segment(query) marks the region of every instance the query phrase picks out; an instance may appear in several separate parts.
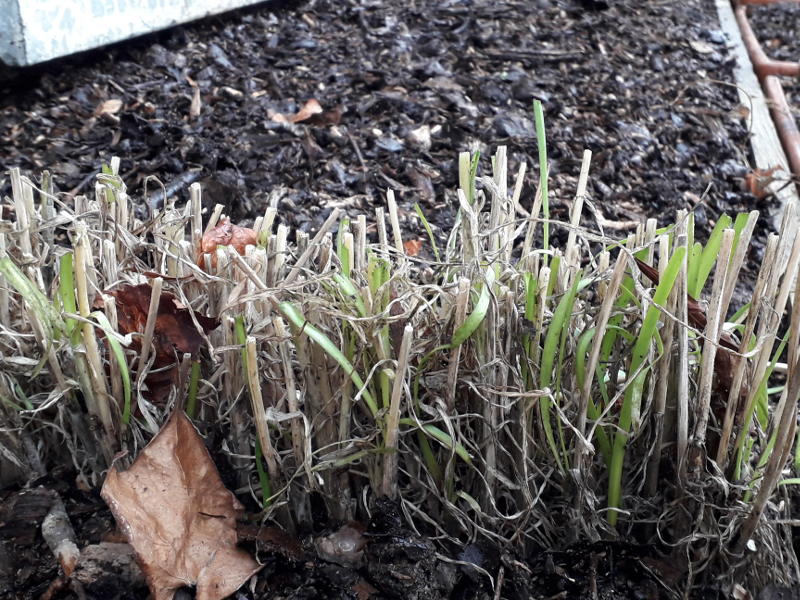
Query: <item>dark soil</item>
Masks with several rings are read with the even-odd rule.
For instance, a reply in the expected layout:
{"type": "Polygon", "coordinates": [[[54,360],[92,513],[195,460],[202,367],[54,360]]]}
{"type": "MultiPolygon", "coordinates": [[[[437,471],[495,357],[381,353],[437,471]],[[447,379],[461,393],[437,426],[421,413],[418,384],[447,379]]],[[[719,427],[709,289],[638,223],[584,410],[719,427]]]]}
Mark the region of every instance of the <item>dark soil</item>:
{"type": "MultiPolygon", "coordinates": [[[[748,10],[749,19],[766,55],[776,60],[783,60],[796,62],[800,61],[800,5],[795,3],[781,4],[753,7],[748,10]]],[[[791,108],[800,128],[800,82],[791,78],[782,78],[782,84],[791,108]]]]}
{"type": "MultiPolygon", "coordinates": [[[[323,535],[294,538],[277,530],[243,522],[239,529],[243,544],[265,565],[254,579],[234,596],[238,600],[284,599],[303,600],[359,599],[384,600],[492,599],[494,595],[486,572],[498,581],[503,592],[501,597],[510,600],[557,598],[591,598],[594,592],[600,600],[624,598],[671,599],[675,569],[652,549],[614,542],[598,543],[557,551],[538,551],[522,563],[512,550],[469,545],[452,555],[460,564],[442,558],[433,542],[418,536],[405,527],[398,505],[386,499],[376,501],[370,523],[347,525],[362,538],[363,548],[357,557],[342,554],[316,555],[323,535]]],[[[77,491],[68,479],[75,475],[61,470],[23,490],[4,492],[0,511],[0,599],[51,598],[101,600],[146,600],[149,592],[143,580],[113,567],[89,583],[69,584],[59,576],[59,568],[38,531],[56,493],[61,493],[81,546],[121,541],[111,514],[96,493],[77,491]],[[3,568],[14,573],[4,578],[3,568]]],[[[188,587],[175,594],[178,600],[195,597],[188,587]]],[[[702,598],[717,598],[715,590],[704,590],[702,598]]]]}
{"type": "MultiPolygon", "coordinates": [[[[312,2],[292,11],[255,10],[190,26],[16,75],[0,98],[0,163],[33,172],[52,168],[62,191],[84,192],[102,163],[115,155],[122,157],[122,172],[133,194],[141,194],[146,177],[154,175],[167,185],[192,171],[205,183],[208,204],[223,203],[236,221],[261,213],[270,201],[278,203],[280,219],[302,230],[313,230],[335,205],[357,214],[381,204],[386,188],[394,188],[407,216],[416,201],[439,227],[449,227],[454,213],[455,161],[458,151],[480,148],[486,157],[499,144],[509,145],[509,155],[530,165],[529,181],[535,181],[536,147],[530,102],[537,97],[545,103],[555,216],[563,219],[574,194],[583,149],[594,151],[590,192],[598,212],[619,230],[652,216],[667,224],[677,208],[695,209],[699,229],[707,229],[721,213],[754,209],[754,199],[741,190],[741,177],[746,174],[747,136],[739,116],[726,45],[710,3],[694,0],[676,7],[668,2],[562,0],[446,1],[431,3],[312,2]],[[327,109],[343,110],[339,126],[284,125],[270,120],[272,112],[293,113],[311,97],[327,109]],[[94,116],[98,106],[107,99],[121,99],[125,105],[113,118],[94,116]],[[194,85],[199,87],[202,106],[198,118],[189,118],[194,85]],[[710,186],[704,205],[697,201],[710,186]]],[[[525,191],[522,204],[532,203],[532,184],[525,191]]]]}
{"type": "MultiPolygon", "coordinates": [[[[274,202],[281,222],[312,232],[335,206],[355,216],[381,206],[387,187],[397,192],[407,233],[425,237],[412,215],[415,201],[440,230],[453,224],[457,152],[478,149],[487,157],[499,143],[509,145],[510,174],[523,159],[530,168],[522,205],[531,204],[537,165],[531,102],[536,97],[545,103],[554,218],[566,220],[584,147],[594,151],[589,194],[605,228],[619,236],[650,216],[667,225],[678,208],[694,209],[699,230],[707,232],[721,213],[769,209],[770,199],[758,201],[742,189],[749,149],[731,73],[732,65],[710,1],[644,2],[637,0],[455,0],[404,2],[342,0],[334,3],[310,2],[275,12],[265,7],[244,11],[33,69],[0,73],[0,165],[35,173],[51,168],[61,191],[76,194],[88,190],[101,164],[118,155],[131,194],[143,198],[146,179],[154,175],[183,200],[190,180],[202,181],[206,204],[223,203],[236,222],[250,220],[274,202]],[[312,97],[334,116],[320,123],[288,125],[270,119],[274,113],[293,114],[312,97]],[[120,111],[102,115],[97,107],[110,99],[122,100],[120,111]],[[190,116],[195,89],[199,89],[200,115],[190,116]]],[[[515,556],[512,549],[438,548],[389,519],[389,525],[370,524],[364,564],[350,567],[319,559],[307,544],[298,555],[251,540],[265,566],[253,591],[242,591],[238,598],[492,598],[485,575],[442,559],[437,551],[480,565],[495,579],[504,578],[502,598],[587,598],[596,587],[600,598],[670,598],[649,561],[659,561],[653,552],[612,545],[545,549],[533,556],[515,556]]],[[[0,529],[0,567],[12,566],[11,576],[0,569],[0,581],[14,582],[9,598],[38,598],[58,576],[58,567],[37,531],[43,515],[35,502],[30,514],[4,513],[0,529]]],[[[36,484],[62,494],[82,544],[96,543],[113,530],[111,517],[95,492],[80,492],[66,470],[36,484]]],[[[145,591],[121,584],[95,593],[84,589],[87,598],[145,598],[145,591]]],[[[73,598],[76,591],[65,588],[52,597],[73,598]]],[[[7,504],[19,492],[6,491],[7,504]]],[[[11,193],[6,179],[0,192],[11,193]]]]}

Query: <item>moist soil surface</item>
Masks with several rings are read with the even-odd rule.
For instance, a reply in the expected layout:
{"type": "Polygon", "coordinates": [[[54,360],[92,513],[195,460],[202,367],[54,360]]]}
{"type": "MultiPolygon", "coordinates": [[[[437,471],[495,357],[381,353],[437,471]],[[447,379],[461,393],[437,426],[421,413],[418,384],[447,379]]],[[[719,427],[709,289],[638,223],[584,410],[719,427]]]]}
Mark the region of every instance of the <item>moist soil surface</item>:
{"type": "MultiPolygon", "coordinates": [[[[800,37],[798,33],[800,29],[800,4],[793,3],[749,7],[748,17],[759,41],[768,57],[773,59],[797,62],[800,61],[800,37]]],[[[800,84],[797,80],[790,78],[782,78],[782,84],[790,106],[800,129],[800,84]]]]}
{"type": "MultiPolygon", "coordinates": [[[[679,3],[630,0],[545,0],[400,2],[342,0],[338,2],[277,3],[211,19],[36,68],[0,72],[0,166],[35,174],[49,168],[65,201],[89,189],[102,163],[121,157],[121,173],[143,214],[167,195],[184,202],[188,183],[201,181],[206,207],[222,203],[235,222],[246,224],[273,204],[279,221],[312,234],[336,206],[354,217],[384,205],[387,188],[396,191],[406,238],[426,239],[412,206],[418,202],[439,237],[454,223],[458,151],[481,150],[483,172],[489,172],[488,157],[498,145],[507,145],[513,174],[524,160],[529,168],[520,203],[530,208],[539,171],[531,103],[536,98],[545,104],[553,218],[567,221],[584,149],[593,151],[586,226],[619,238],[652,216],[665,226],[680,208],[693,210],[701,239],[723,212],[771,211],[772,198],[755,198],[743,185],[749,162],[748,138],[732,77],[732,62],[711,1],[689,0],[679,3]],[[287,122],[312,98],[324,111],[311,119],[287,122]]],[[[572,548],[547,548],[525,557],[508,548],[442,548],[404,528],[395,506],[381,506],[366,526],[364,555],[357,564],[322,560],[308,541],[328,530],[307,532],[290,541],[250,539],[246,542],[266,565],[253,584],[236,598],[493,598],[486,575],[461,563],[474,563],[500,582],[503,598],[599,598],[670,598],[669,573],[655,550],[609,544],[572,548]]],[[[3,491],[5,511],[0,516],[0,589],[3,598],[63,598],[146,598],[146,589],[121,575],[118,565],[83,588],[58,584],[59,568],[38,530],[55,492],[63,498],[82,545],[113,539],[113,520],[94,489],[81,491],[74,472],[58,469],[31,486],[3,491]]],[[[750,262],[758,263],[761,246],[757,243],[750,262]]],[[[10,195],[10,183],[3,179],[0,192],[10,195]]],[[[715,597],[714,590],[702,590],[699,597],[715,597]]],[[[770,231],[766,219],[760,240],[770,231]]]]}

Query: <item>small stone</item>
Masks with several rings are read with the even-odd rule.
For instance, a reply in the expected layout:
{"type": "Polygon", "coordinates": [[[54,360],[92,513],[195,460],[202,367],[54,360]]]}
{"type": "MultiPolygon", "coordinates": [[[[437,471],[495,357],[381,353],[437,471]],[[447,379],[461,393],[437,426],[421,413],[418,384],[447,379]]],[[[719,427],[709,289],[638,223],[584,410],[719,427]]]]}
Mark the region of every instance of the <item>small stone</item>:
{"type": "Polygon", "coordinates": [[[426,151],[430,149],[432,141],[431,140],[431,129],[429,125],[425,124],[412,130],[407,134],[406,139],[411,145],[426,151]]]}

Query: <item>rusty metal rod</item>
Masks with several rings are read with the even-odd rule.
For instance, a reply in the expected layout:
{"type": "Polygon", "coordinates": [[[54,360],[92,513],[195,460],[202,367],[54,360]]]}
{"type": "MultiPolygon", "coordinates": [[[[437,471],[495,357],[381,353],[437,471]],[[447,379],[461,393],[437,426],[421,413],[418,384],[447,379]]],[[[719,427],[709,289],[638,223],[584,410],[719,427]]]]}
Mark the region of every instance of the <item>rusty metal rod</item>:
{"type": "Polygon", "coordinates": [[[749,54],[757,75],[761,79],[770,75],[778,75],[792,77],[800,77],[800,62],[782,61],[772,60],[766,55],[754,33],[747,17],[746,6],[740,3],[736,6],[735,15],[741,31],[743,40],[749,54]]]}
{"type": "Polygon", "coordinates": [[[791,3],[796,3],[800,2],[800,0],[738,0],[738,4],[743,5],[768,5],[782,3],[786,4],[791,3]]]}
{"type": "Polygon", "coordinates": [[[800,133],[778,77],[770,75],[763,79],[762,86],[770,102],[770,111],[777,130],[788,159],[791,170],[796,176],[800,176],[800,133]]]}
{"type": "Polygon", "coordinates": [[[795,177],[800,180],[800,132],[783,90],[779,76],[800,77],[800,64],[787,61],[775,61],[767,57],[754,33],[747,17],[747,4],[772,4],[774,0],[734,0],[735,16],[754,69],[768,100],[771,115],[788,160],[790,169],[795,177]]]}

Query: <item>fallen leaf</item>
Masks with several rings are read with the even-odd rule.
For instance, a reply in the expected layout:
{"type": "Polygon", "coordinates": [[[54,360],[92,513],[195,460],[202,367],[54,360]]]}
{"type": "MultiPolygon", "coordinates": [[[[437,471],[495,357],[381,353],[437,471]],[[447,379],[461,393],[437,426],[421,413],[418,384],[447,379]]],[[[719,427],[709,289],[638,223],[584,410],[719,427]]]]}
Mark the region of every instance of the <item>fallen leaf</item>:
{"type": "Polygon", "coordinates": [[[288,115],[281,113],[272,113],[270,117],[272,121],[283,123],[296,123],[305,122],[306,124],[318,126],[331,125],[336,125],[340,122],[343,111],[343,107],[339,105],[330,110],[325,111],[317,100],[312,98],[306,102],[304,106],[294,115],[288,115]]]}
{"type": "Polygon", "coordinates": [[[323,112],[322,107],[317,100],[312,98],[308,100],[302,108],[298,112],[293,115],[286,115],[282,113],[274,113],[271,118],[274,122],[282,122],[297,123],[305,120],[315,114],[323,112]]]}
{"type": "Polygon", "coordinates": [[[403,242],[403,246],[406,254],[409,256],[417,256],[422,248],[422,241],[417,239],[409,240],[403,242]]]}
{"type": "Polygon", "coordinates": [[[97,106],[94,112],[95,116],[111,115],[115,115],[121,109],[123,105],[123,101],[119,99],[110,99],[102,102],[97,106]]]}
{"type": "Polygon", "coordinates": [[[776,171],[782,170],[781,166],[773,166],[772,168],[764,170],[760,169],[754,169],[745,176],[745,188],[758,199],[763,199],[770,194],[769,186],[779,178],[774,175],[776,171]]]}
{"type": "Polygon", "coordinates": [[[344,111],[343,107],[340,105],[336,105],[333,109],[310,115],[305,121],[306,124],[314,126],[332,126],[337,125],[341,122],[341,118],[344,111]]]}
{"type": "Polygon", "coordinates": [[[202,109],[202,102],[200,94],[200,90],[198,86],[194,86],[192,99],[190,104],[189,119],[193,120],[199,117],[201,113],[202,109]]]}
{"type": "Polygon", "coordinates": [[[204,266],[203,257],[204,254],[211,254],[212,265],[216,267],[216,256],[215,252],[218,246],[232,246],[240,255],[244,255],[248,245],[257,245],[257,233],[252,229],[238,226],[230,223],[229,219],[223,219],[218,225],[204,234],[201,240],[199,252],[197,258],[197,262],[200,266],[204,266]]]}
{"type": "MultiPolygon", "coordinates": [[[[724,416],[730,390],[733,383],[733,376],[735,364],[738,358],[734,353],[738,353],[739,345],[737,341],[730,333],[723,331],[718,342],[719,346],[714,365],[714,401],[713,410],[719,420],[724,416]]],[[[705,330],[707,323],[707,317],[697,301],[687,294],[687,316],[690,325],[701,332],[705,330]]],[[[656,269],[637,258],[636,263],[645,276],[657,285],[659,281],[659,274],[656,269]]],[[[739,409],[743,408],[742,398],[746,398],[750,387],[743,381],[740,393],[740,399],[739,409]]],[[[701,348],[704,342],[704,337],[701,341],[701,348]]]]}
{"type": "Polygon", "coordinates": [[[176,411],[149,444],[142,451],[129,469],[123,472],[112,466],[102,487],[101,494],[132,547],[155,600],[171,600],[176,590],[187,585],[196,585],[196,599],[201,600],[220,600],[233,593],[261,568],[251,556],[237,547],[236,518],[244,508],[225,486],[199,434],[182,411],[176,411]]]}
{"type": "Polygon", "coordinates": [[[689,45],[697,52],[700,54],[710,54],[714,52],[714,48],[705,42],[692,40],[693,41],[689,41],[689,45]]]}
{"type": "MultiPolygon", "coordinates": [[[[178,371],[179,362],[184,352],[195,356],[204,341],[194,322],[195,319],[205,335],[219,325],[218,320],[193,311],[180,303],[171,292],[162,291],[157,312],[153,341],[154,361],[150,372],[145,379],[147,390],[145,395],[150,401],[159,402],[165,399],[175,381],[178,371]]],[[[104,293],[114,297],[116,301],[119,332],[124,335],[144,332],[148,315],[152,288],[149,282],[137,285],[124,285],[104,293]]],[[[141,337],[134,337],[131,347],[137,351],[141,349],[141,337]]],[[[97,307],[103,303],[98,299],[97,307]]]]}

